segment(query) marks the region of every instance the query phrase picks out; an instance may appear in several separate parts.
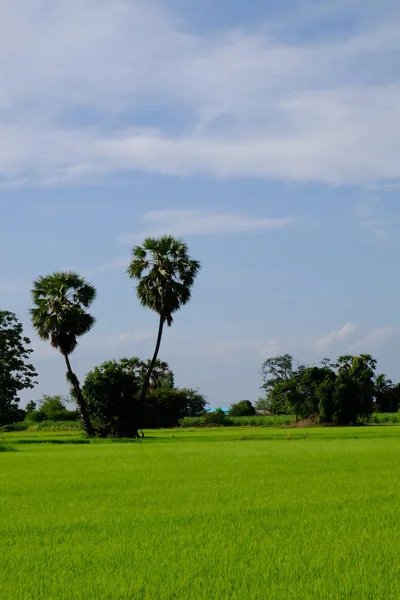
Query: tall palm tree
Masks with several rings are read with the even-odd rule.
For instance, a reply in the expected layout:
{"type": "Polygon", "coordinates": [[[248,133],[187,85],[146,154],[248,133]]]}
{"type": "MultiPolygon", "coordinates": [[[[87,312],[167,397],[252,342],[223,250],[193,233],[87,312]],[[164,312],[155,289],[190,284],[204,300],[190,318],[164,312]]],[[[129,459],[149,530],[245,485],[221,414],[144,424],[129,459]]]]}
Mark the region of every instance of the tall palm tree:
{"type": "Polygon", "coordinates": [[[78,345],[78,338],[88,332],[94,326],[95,318],[86,312],[96,297],[96,289],[82,277],[72,272],[56,272],[47,276],[41,276],[35,281],[31,292],[34,306],[30,311],[33,326],[41,339],[49,340],[52,346],[60,351],[65,360],[67,368],[67,379],[72,386],[73,392],[81,417],[84,429],[88,435],[93,435],[93,431],[85,402],[78,379],[71,367],[69,356],[78,345]]]}
{"type": "Polygon", "coordinates": [[[201,267],[200,262],[193,260],[189,257],[187,244],[183,241],[169,235],[165,235],[159,238],[148,237],[141,246],[134,246],[132,253],[132,260],[127,270],[129,277],[138,281],[136,292],[141,305],[155,311],[159,316],[158,334],[154,353],[145,377],[139,400],[143,402],[147,393],[160,348],[164,325],[171,326],[173,321],[173,314],[189,302],[194,281],[201,267]]]}

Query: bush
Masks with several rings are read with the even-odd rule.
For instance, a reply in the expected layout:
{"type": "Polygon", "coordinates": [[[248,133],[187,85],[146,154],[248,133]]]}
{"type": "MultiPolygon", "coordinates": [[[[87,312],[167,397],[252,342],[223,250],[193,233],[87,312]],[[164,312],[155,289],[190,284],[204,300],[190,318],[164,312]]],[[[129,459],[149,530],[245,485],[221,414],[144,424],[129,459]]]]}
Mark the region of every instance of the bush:
{"type": "Polygon", "coordinates": [[[215,411],[204,414],[204,422],[206,426],[220,426],[224,425],[226,426],[231,423],[222,409],[218,408],[215,411]]]}
{"type": "Polygon", "coordinates": [[[243,400],[231,405],[229,411],[229,416],[238,417],[247,416],[251,416],[255,415],[255,408],[249,400],[243,400]]]}

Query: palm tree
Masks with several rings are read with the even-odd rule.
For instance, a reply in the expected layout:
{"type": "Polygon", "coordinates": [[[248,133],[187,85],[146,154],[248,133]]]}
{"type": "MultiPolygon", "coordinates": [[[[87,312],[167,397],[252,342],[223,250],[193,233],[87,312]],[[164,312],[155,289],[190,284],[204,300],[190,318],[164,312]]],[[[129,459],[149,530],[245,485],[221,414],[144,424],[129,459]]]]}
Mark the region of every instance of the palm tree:
{"type": "Polygon", "coordinates": [[[134,246],[132,253],[132,260],[127,271],[130,278],[138,280],[136,291],[140,304],[156,312],[159,316],[159,323],[157,339],[154,354],[145,376],[139,400],[143,402],[148,391],[149,385],[159,352],[164,325],[171,326],[173,321],[173,314],[190,301],[192,286],[201,266],[198,261],[190,259],[186,243],[169,235],[165,235],[157,239],[150,237],[145,240],[142,246],[134,246]]]}
{"type": "Polygon", "coordinates": [[[379,374],[375,377],[374,386],[374,392],[375,400],[380,407],[381,411],[385,413],[388,409],[391,413],[392,407],[393,394],[394,386],[392,380],[387,378],[385,374],[379,374]]]}
{"type": "Polygon", "coordinates": [[[65,360],[67,368],[67,379],[72,386],[73,392],[81,417],[85,432],[90,436],[94,433],[80,386],[78,378],[72,370],[69,357],[78,345],[78,338],[88,332],[94,326],[95,318],[86,312],[96,297],[96,289],[82,277],[72,272],[56,272],[45,277],[41,276],[35,281],[31,292],[34,306],[30,311],[33,326],[41,339],[50,341],[51,345],[60,351],[65,360]]]}

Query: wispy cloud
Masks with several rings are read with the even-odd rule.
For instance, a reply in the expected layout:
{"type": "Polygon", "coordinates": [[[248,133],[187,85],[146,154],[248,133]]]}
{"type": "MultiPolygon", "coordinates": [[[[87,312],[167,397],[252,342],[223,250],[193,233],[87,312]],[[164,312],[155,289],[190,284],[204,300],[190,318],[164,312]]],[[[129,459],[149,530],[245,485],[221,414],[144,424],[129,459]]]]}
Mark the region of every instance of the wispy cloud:
{"type": "Polygon", "coordinates": [[[380,346],[386,342],[391,338],[394,333],[394,329],[391,327],[384,327],[373,330],[359,340],[353,344],[352,349],[354,351],[373,352],[376,348],[380,346]]]}
{"type": "Polygon", "coordinates": [[[330,3],[304,3],[301,13],[293,19],[283,10],[282,18],[246,31],[238,29],[199,34],[153,1],[55,0],[49,12],[46,2],[13,1],[0,4],[0,53],[8,58],[0,67],[1,90],[0,95],[0,186],[57,185],[86,182],[97,183],[112,174],[140,171],[171,175],[205,174],[220,177],[263,177],[334,183],[372,183],[382,180],[396,186],[400,177],[400,123],[398,117],[400,89],[397,66],[399,40],[400,6],[391,0],[380,1],[378,12],[374,0],[330,3]],[[337,35],[328,35],[333,21],[354,24],[337,35]],[[310,32],[315,25],[327,35],[313,38],[310,32]],[[150,103],[158,117],[143,116],[150,103]]]}
{"type": "MultiPolygon", "coordinates": [[[[280,218],[271,218],[251,216],[243,212],[235,212],[201,209],[173,210],[149,211],[141,219],[144,227],[139,233],[123,233],[118,236],[119,243],[128,244],[135,243],[148,236],[158,236],[166,233],[177,236],[200,235],[205,235],[249,233],[275,229],[282,229],[290,226],[294,223],[294,219],[290,217],[280,218]]],[[[122,263],[121,259],[117,259],[117,264],[122,263]]]]}
{"type": "Polygon", "coordinates": [[[350,337],[354,334],[356,330],[356,326],[349,322],[338,330],[333,331],[316,341],[316,346],[319,351],[325,350],[338,343],[347,342],[350,337]]]}

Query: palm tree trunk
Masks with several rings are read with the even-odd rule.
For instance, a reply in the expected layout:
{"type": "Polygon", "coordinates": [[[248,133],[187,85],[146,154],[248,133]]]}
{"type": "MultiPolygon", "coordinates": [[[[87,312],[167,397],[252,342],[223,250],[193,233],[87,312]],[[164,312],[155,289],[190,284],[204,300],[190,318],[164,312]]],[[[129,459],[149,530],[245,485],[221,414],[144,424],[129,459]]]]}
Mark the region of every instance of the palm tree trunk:
{"type": "Polygon", "coordinates": [[[82,393],[78,379],[72,370],[68,355],[64,354],[65,361],[67,366],[67,378],[73,387],[75,399],[78,407],[84,429],[86,433],[90,437],[94,435],[94,430],[91,423],[87,410],[86,404],[82,393]]]}
{"type": "Polygon", "coordinates": [[[158,332],[157,340],[153,357],[148,370],[146,374],[140,396],[139,400],[140,404],[145,400],[148,390],[150,381],[157,359],[161,343],[162,336],[165,320],[164,316],[160,315],[159,325],[158,332]]]}

